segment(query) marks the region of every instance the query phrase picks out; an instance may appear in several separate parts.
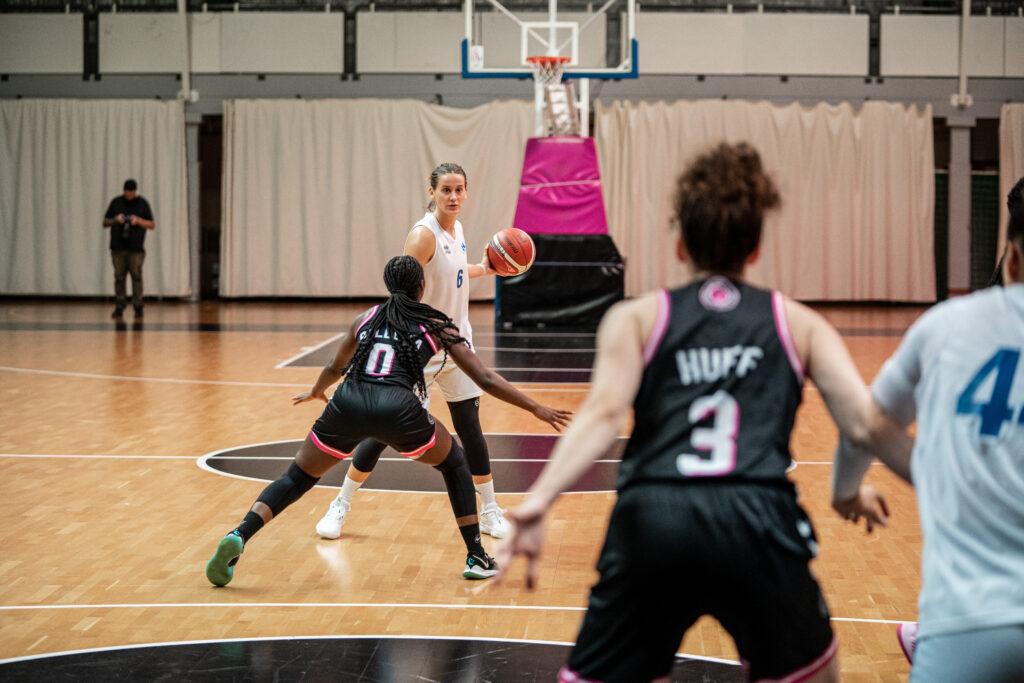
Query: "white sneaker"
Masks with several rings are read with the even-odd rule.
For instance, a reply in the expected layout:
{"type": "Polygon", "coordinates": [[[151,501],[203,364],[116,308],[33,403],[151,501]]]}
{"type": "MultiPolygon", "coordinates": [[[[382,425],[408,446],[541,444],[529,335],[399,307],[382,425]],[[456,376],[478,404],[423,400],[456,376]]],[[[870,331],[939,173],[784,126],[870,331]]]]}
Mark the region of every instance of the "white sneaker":
{"type": "Polygon", "coordinates": [[[499,507],[495,504],[491,504],[484,507],[479,515],[480,531],[491,536],[496,539],[504,538],[510,531],[510,525],[503,516],[504,510],[499,507]]]}
{"type": "Polygon", "coordinates": [[[346,514],[350,508],[350,504],[336,497],[331,503],[329,508],[316,525],[316,533],[321,537],[327,539],[336,539],[340,537],[342,528],[346,514]]]}

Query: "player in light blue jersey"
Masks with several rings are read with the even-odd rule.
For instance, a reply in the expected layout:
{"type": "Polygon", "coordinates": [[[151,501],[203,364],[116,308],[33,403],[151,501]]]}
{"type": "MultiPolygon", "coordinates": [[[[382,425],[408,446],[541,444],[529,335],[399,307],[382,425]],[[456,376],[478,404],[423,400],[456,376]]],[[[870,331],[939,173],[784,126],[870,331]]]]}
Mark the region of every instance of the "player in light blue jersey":
{"type": "MultiPolygon", "coordinates": [[[[1006,252],[1001,263],[1004,286],[993,287],[935,306],[912,326],[894,356],[887,361],[872,386],[874,421],[906,427],[917,418],[917,438],[912,450],[903,457],[881,456],[904,479],[909,467],[917,494],[923,536],[922,581],[916,644],[908,643],[913,627],[901,632],[901,644],[913,662],[912,682],[1024,682],[1024,361],[1024,177],[1008,194],[1009,220],[1006,252]]],[[[841,515],[856,521],[856,493],[872,457],[841,440],[836,456],[833,484],[833,506],[841,515]]]]}

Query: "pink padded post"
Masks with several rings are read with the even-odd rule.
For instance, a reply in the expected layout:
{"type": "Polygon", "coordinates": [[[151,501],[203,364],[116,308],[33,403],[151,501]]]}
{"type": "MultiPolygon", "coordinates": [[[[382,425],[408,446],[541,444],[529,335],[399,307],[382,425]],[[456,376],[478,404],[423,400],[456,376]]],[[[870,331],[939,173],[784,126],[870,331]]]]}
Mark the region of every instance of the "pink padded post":
{"type": "Polygon", "coordinates": [[[526,148],[518,202],[513,225],[530,233],[563,234],[607,234],[607,221],[603,199],[594,138],[566,137],[529,138],[526,148]]]}

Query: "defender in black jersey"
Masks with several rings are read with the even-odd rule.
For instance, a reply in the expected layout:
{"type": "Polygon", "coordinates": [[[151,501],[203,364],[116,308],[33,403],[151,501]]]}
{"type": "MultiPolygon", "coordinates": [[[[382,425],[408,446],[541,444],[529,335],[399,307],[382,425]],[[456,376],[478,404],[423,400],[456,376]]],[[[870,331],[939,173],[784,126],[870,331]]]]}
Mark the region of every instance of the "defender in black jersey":
{"type": "Polygon", "coordinates": [[[256,532],[315,485],[321,476],[341,459],[346,458],[360,441],[370,437],[393,447],[403,455],[434,467],[442,473],[456,520],[468,552],[464,578],[482,579],[496,574],[495,561],[485,553],[480,541],[475,492],[462,449],[444,426],[433,419],[419,401],[426,391],[423,368],[441,348],[485,391],[538,417],[558,429],[568,423],[569,413],[540,405],[514,388],[498,374],[482,365],[448,317],[418,301],[423,293],[423,270],[415,258],[404,256],[391,258],[385,269],[385,281],[391,296],[382,304],[357,317],[332,362],[326,366],[312,389],[293,398],[295,405],[316,398],[328,403],[285,475],[266,487],[240,524],[222,539],[206,568],[207,579],[221,587],[232,581],[235,565],[245,545],[256,532]],[[328,402],[324,391],[344,375],[345,381],[328,402]]]}
{"type": "MultiPolygon", "coordinates": [[[[632,409],[635,424],[619,470],[618,497],[598,564],[600,579],[592,589],[587,614],[561,681],[645,681],[668,675],[685,631],[702,615],[713,615],[732,635],[751,679],[836,681],[836,647],[827,608],[808,565],[817,550],[813,529],[786,474],[791,458],[788,445],[807,367],[843,432],[865,443],[868,394],[838,334],[816,313],[778,294],[743,283],[744,266],[756,257],[764,212],[775,207],[780,199],[755,150],[746,145],[722,145],[697,159],[678,180],[676,210],[681,226],[678,256],[692,267],[687,285],[615,305],[600,324],[591,392],[521,507],[509,512],[515,531],[497,555],[504,572],[516,553],[528,556],[527,586],[535,584],[545,514],[556,497],[611,446],[632,409]]],[[[866,485],[857,498],[857,512],[884,524],[883,500],[866,485]]]]}

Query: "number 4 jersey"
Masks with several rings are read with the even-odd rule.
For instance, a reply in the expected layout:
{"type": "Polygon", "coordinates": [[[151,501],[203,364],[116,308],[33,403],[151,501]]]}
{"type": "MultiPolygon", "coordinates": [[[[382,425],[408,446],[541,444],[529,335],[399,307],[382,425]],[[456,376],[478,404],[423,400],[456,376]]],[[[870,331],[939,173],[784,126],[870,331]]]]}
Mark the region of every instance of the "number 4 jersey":
{"type": "Polygon", "coordinates": [[[709,478],[784,484],[790,459],[789,440],[802,391],[803,373],[786,322],[782,295],[717,276],[675,290],[658,292],[659,309],[654,330],[644,349],[646,367],[634,405],[635,425],[621,464],[618,486],[620,490],[637,482],[691,481],[709,478]]]}
{"type": "Polygon", "coordinates": [[[1024,284],[994,287],[935,306],[915,323],[892,358],[887,361],[871,388],[875,399],[886,412],[906,425],[917,418],[917,433],[911,464],[924,540],[919,637],[1010,624],[1024,624],[1024,359],[1024,284]]]}

